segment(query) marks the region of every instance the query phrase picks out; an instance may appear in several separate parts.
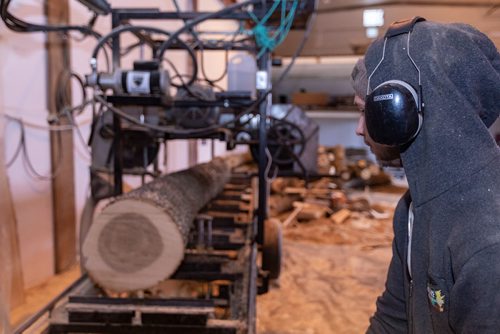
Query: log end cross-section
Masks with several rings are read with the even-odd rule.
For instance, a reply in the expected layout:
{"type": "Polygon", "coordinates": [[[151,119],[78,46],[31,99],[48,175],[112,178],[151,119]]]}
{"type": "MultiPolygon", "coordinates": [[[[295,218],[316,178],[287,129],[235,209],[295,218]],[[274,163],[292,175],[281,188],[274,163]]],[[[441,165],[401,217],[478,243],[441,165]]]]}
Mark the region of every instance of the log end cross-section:
{"type": "Polygon", "coordinates": [[[165,210],[149,202],[129,199],[122,199],[107,207],[103,211],[97,218],[88,234],[83,247],[83,257],[84,265],[95,282],[101,286],[114,291],[129,291],[149,288],[172,274],[180,264],[184,256],[184,238],[178,227],[165,210]]]}

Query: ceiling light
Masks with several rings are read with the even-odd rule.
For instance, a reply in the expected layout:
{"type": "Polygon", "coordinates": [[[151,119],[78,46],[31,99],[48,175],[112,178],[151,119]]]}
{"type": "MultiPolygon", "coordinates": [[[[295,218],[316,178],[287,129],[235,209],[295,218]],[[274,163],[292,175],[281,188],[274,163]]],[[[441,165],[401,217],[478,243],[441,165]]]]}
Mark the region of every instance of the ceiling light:
{"type": "Polygon", "coordinates": [[[368,9],[363,11],[363,26],[366,27],[379,27],[384,25],[384,10],[382,9],[368,9]]]}
{"type": "Polygon", "coordinates": [[[376,27],[369,27],[367,28],[366,29],[366,36],[369,38],[374,38],[378,37],[378,35],[379,29],[376,27]]]}

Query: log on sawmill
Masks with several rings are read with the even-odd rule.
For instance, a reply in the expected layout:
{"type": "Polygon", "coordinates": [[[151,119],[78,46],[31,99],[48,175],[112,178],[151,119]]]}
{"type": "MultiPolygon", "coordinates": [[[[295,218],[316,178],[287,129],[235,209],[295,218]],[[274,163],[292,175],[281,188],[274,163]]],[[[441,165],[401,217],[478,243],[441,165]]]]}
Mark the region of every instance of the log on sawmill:
{"type": "Polygon", "coordinates": [[[229,179],[232,168],[240,164],[247,158],[243,155],[234,155],[224,158],[217,158],[208,163],[197,165],[189,169],[159,177],[143,186],[118,197],[108,205],[97,215],[86,236],[82,249],[82,262],[90,277],[101,287],[114,292],[122,292],[147,289],[168,278],[175,272],[183,259],[190,229],[199,210],[218,194],[229,179]]]}

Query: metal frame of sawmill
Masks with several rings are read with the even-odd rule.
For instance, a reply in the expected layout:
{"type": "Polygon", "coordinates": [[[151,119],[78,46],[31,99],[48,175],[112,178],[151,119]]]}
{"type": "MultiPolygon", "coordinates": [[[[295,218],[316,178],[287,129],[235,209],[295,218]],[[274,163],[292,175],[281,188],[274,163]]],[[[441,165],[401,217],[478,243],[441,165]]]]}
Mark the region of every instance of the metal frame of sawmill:
{"type": "MultiPolygon", "coordinates": [[[[267,198],[266,153],[267,137],[265,121],[269,104],[266,97],[258,107],[260,119],[258,130],[258,183],[254,182],[256,176],[249,173],[235,174],[222,193],[205,207],[196,220],[194,229],[191,233],[184,261],[171,279],[203,282],[206,289],[204,298],[126,298],[102,297],[102,293],[85,274],[31,318],[13,332],[22,334],[48,314],[49,323],[42,333],[135,333],[232,334],[255,333],[256,294],[267,292],[269,280],[266,272],[258,269],[258,250],[264,239],[264,223],[267,213],[267,198]]],[[[129,20],[191,20],[206,14],[201,12],[164,12],[148,9],[113,9],[112,14],[112,29],[129,20]]],[[[114,115],[113,125],[116,136],[113,143],[114,157],[114,195],[121,195],[124,170],[121,159],[123,149],[120,141],[121,127],[119,117],[114,115]]],[[[120,66],[120,42],[118,36],[112,39],[113,69],[120,66]]],[[[216,19],[244,21],[250,18],[249,13],[237,12],[224,15],[216,19]]],[[[270,71],[270,53],[266,52],[257,61],[258,71],[270,71]]],[[[243,50],[256,54],[258,47],[236,46],[231,50],[243,50]]],[[[206,45],[206,50],[222,50],[226,48],[206,45]]],[[[267,92],[263,89],[257,91],[257,100],[267,92]]],[[[254,11],[258,18],[266,13],[254,11]]]]}
{"type": "Polygon", "coordinates": [[[181,265],[170,280],[202,282],[204,296],[193,298],[130,298],[102,297],[103,293],[85,274],[35,315],[14,331],[14,333],[23,333],[48,313],[50,322],[41,333],[120,333],[239,334],[255,332],[255,310],[257,294],[267,292],[268,278],[265,272],[259,270],[257,266],[258,249],[254,238],[256,222],[254,213],[255,201],[255,185],[250,174],[244,173],[234,173],[231,179],[222,192],[203,209],[196,218],[194,229],[190,234],[185,257],[181,265]]]}
{"type": "MultiPolygon", "coordinates": [[[[259,181],[257,217],[258,221],[258,225],[256,238],[258,243],[262,245],[264,238],[264,222],[266,218],[267,196],[267,177],[265,174],[267,159],[265,149],[267,145],[267,137],[266,122],[259,121],[258,148],[258,177],[259,181]]],[[[128,20],[192,20],[207,14],[206,12],[162,12],[150,9],[113,9],[112,14],[112,29],[116,28],[128,20]]],[[[118,134],[113,142],[114,158],[114,179],[115,195],[121,194],[122,190],[123,167],[121,158],[123,149],[118,134]]],[[[112,40],[112,52],[113,69],[120,68],[120,43],[119,36],[115,36],[112,40]]],[[[257,71],[263,71],[270,72],[271,60],[271,54],[267,51],[257,60],[257,71]]],[[[216,19],[244,21],[251,18],[249,14],[245,12],[230,12],[216,19]]],[[[266,120],[267,112],[269,106],[268,99],[264,99],[258,106],[259,112],[259,120],[266,120]]],[[[251,52],[255,55],[258,51],[256,46],[253,47],[233,45],[230,50],[239,50],[251,52]]],[[[119,115],[113,115],[113,125],[115,133],[119,134],[121,131],[119,119],[119,115]]],[[[207,50],[226,50],[227,46],[204,45],[203,48],[207,50]]],[[[265,7],[259,11],[254,11],[255,17],[262,17],[266,14],[265,7]]],[[[266,89],[257,90],[256,100],[266,93],[266,89]]],[[[187,139],[186,135],[178,138],[187,139]]],[[[174,136],[169,139],[176,139],[174,136]]]]}
{"type": "Polygon", "coordinates": [[[265,273],[258,273],[257,262],[257,245],[252,239],[255,223],[253,212],[254,202],[250,175],[234,174],[231,180],[220,194],[203,209],[196,219],[194,229],[190,235],[185,257],[181,265],[170,280],[204,282],[199,285],[204,289],[202,298],[128,298],[102,297],[99,290],[88,280],[83,280],[67,294],[67,300],[52,310],[47,333],[166,333],[233,334],[254,333],[256,294],[267,290],[267,282],[265,273]]]}

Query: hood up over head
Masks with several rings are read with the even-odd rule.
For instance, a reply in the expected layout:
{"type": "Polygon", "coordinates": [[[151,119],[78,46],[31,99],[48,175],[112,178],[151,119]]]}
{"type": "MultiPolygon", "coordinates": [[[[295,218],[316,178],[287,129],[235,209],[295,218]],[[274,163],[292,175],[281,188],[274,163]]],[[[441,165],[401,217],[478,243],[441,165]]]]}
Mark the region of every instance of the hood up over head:
{"type": "MultiPolygon", "coordinates": [[[[410,45],[410,54],[420,69],[424,104],[424,119],[422,129],[414,141],[402,150],[401,156],[408,179],[412,197],[415,207],[421,205],[445,192],[458,183],[489,165],[493,164],[500,169],[500,151],[487,129],[498,118],[500,111],[500,56],[494,45],[484,34],[465,24],[442,24],[425,21],[416,24],[411,34],[410,45]]],[[[390,38],[387,42],[384,60],[371,79],[370,90],[385,81],[395,79],[406,81],[416,89],[418,88],[418,74],[407,54],[407,33],[390,38]]],[[[381,58],[384,40],[380,38],[371,45],[365,56],[366,71],[371,74],[381,58]]]]}
{"type": "Polygon", "coordinates": [[[364,58],[359,58],[351,74],[351,84],[354,90],[356,95],[364,99],[367,91],[367,74],[365,65],[364,58]]]}

